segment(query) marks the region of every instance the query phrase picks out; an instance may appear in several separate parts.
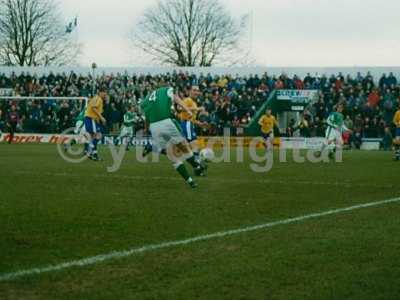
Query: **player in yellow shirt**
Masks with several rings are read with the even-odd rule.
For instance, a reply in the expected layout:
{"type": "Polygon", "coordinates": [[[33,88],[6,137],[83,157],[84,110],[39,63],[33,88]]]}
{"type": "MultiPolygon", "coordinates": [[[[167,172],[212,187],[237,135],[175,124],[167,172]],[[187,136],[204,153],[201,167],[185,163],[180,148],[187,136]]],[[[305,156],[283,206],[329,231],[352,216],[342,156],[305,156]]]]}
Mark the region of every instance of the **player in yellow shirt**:
{"type": "Polygon", "coordinates": [[[90,99],[88,102],[85,114],[85,120],[84,120],[86,132],[90,135],[90,140],[88,144],[87,150],[87,154],[90,159],[97,161],[99,160],[97,149],[98,142],[102,139],[102,124],[105,125],[106,121],[102,114],[103,114],[103,110],[104,102],[107,96],[105,88],[100,88],[97,95],[90,99]]]}
{"type": "Polygon", "coordinates": [[[187,107],[192,113],[191,117],[186,111],[179,112],[179,117],[183,134],[186,139],[190,144],[196,159],[199,159],[199,152],[197,140],[197,136],[195,126],[196,125],[201,127],[205,125],[197,120],[197,114],[204,109],[199,107],[196,101],[201,93],[199,87],[195,85],[190,88],[189,97],[183,100],[184,103],[187,107]]]}
{"type": "Polygon", "coordinates": [[[400,108],[399,108],[396,113],[393,121],[396,127],[395,138],[394,142],[395,148],[395,159],[396,161],[400,161],[400,108]]]}
{"type": "Polygon", "coordinates": [[[261,117],[258,123],[260,125],[262,134],[264,139],[265,139],[265,145],[267,150],[273,150],[274,133],[274,129],[275,125],[277,128],[278,124],[278,123],[276,119],[272,114],[272,113],[271,109],[267,109],[266,113],[261,117]]]}

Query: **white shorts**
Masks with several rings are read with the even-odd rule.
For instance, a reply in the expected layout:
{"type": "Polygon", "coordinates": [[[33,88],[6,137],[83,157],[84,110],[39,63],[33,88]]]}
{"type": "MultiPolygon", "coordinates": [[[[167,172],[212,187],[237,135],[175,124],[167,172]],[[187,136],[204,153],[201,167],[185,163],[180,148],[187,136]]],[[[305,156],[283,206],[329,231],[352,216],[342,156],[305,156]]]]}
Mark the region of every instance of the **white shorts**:
{"type": "Polygon", "coordinates": [[[125,137],[129,136],[132,137],[134,133],[133,128],[134,127],[129,127],[123,126],[121,130],[120,137],[125,137]]]}
{"type": "Polygon", "coordinates": [[[328,127],[326,131],[326,138],[328,142],[333,142],[333,141],[337,144],[343,145],[343,140],[341,131],[329,126],[328,127]]]}
{"type": "Polygon", "coordinates": [[[186,141],[182,134],[178,123],[173,121],[172,119],[167,119],[154,123],[150,124],[150,130],[152,135],[153,141],[153,145],[156,151],[160,151],[167,148],[169,143],[176,145],[182,143],[186,141]]]}

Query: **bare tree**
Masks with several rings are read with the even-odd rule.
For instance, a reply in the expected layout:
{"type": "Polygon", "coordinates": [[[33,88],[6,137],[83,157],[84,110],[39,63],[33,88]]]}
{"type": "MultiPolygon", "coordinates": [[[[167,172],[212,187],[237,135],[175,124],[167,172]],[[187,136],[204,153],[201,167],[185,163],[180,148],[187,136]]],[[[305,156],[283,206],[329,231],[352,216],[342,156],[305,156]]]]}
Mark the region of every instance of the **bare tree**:
{"type": "Polygon", "coordinates": [[[238,44],[242,30],[243,22],[238,21],[233,18],[219,0],[159,0],[157,4],[146,11],[134,29],[132,38],[134,45],[142,50],[149,55],[155,62],[163,64],[179,66],[209,66],[221,61],[231,61],[232,57],[238,54],[238,44]]]}
{"type": "Polygon", "coordinates": [[[57,6],[53,0],[0,0],[0,64],[9,65],[27,66],[50,65],[63,65],[74,62],[77,57],[80,48],[78,43],[73,38],[64,25],[57,6]]]}

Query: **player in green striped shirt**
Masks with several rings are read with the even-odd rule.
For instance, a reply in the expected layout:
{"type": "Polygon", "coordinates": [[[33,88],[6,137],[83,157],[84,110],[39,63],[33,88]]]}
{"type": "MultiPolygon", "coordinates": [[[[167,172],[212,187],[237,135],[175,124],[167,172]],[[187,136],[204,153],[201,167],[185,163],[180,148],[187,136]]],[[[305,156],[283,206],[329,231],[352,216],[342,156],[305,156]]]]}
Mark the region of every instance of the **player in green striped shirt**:
{"type": "Polygon", "coordinates": [[[135,124],[138,120],[138,116],[133,106],[129,106],[127,111],[124,115],[124,120],[120,135],[119,135],[118,139],[118,143],[123,143],[125,139],[126,140],[129,139],[126,142],[126,149],[129,150],[130,139],[134,136],[134,126],[135,124]]]}
{"type": "Polygon", "coordinates": [[[321,152],[327,149],[329,150],[329,158],[333,158],[334,154],[338,148],[342,148],[344,143],[342,136],[344,131],[350,131],[344,124],[344,118],[343,114],[344,106],[343,104],[337,104],[336,111],[331,113],[327,119],[327,123],[328,127],[326,131],[326,135],[324,144],[323,144],[321,152]]]}
{"type": "Polygon", "coordinates": [[[75,123],[76,121],[75,126],[74,132],[76,135],[80,135],[84,133],[85,131],[84,121],[85,117],[85,110],[82,110],[78,116],[76,118],[75,123]]]}
{"type": "Polygon", "coordinates": [[[168,157],[173,163],[176,170],[192,188],[196,188],[197,185],[189,174],[184,164],[184,160],[190,164],[194,169],[196,175],[204,176],[204,169],[199,162],[197,162],[189,145],[183,136],[179,125],[173,118],[172,110],[175,103],[190,115],[192,115],[191,111],[185,104],[179,96],[175,94],[173,88],[169,87],[162,87],[152,92],[145,98],[141,104],[141,108],[144,113],[152,135],[154,149],[159,152],[166,151],[168,157]],[[177,153],[184,154],[179,156],[177,153]]]}
{"type": "Polygon", "coordinates": [[[72,146],[76,144],[81,144],[81,143],[85,144],[85,150],[84,148],[85,155],[88,151],[89,146],[87,142],[89,138],[88,138],[84,123],[85,115],[85,110],[84,108],[75,119],[75,123],[74,134],[76,137],[72,138],[72,139],[69,143],[64,145],[64,151],[68,151],[71,147],[72,146]]]}

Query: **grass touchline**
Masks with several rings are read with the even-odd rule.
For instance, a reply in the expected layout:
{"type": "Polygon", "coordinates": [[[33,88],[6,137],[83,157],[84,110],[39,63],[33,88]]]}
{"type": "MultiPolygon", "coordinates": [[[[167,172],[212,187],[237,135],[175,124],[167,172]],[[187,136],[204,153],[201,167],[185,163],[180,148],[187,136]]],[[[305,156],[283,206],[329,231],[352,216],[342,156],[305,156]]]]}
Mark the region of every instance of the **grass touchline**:
{"type": "Polygon", "coordinates": [[[364,208],[379,206],[394,203],[400,202],[400,197],[390,199],[362,204],[316,213],[301,216],[247,227],[231,230],[218,232],[206,235],[202,235],[187,239],[149,245],[124,251],[116,251],[109,253],[63,263],[56,265],[51,265],[46,267],[29,269],[0,275],[0,282],[11,280],[26,276],[56,271],[79,266],[81,267],[96,264],[108,260],[126,257],[136,254],[182,245],[185,245],[201,241],[235,235],[242,233],[255,231],[280,225],[289,224],[315,218],[347,212],[364,208]]]}

